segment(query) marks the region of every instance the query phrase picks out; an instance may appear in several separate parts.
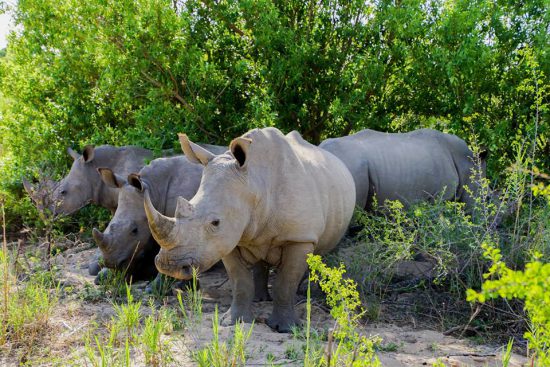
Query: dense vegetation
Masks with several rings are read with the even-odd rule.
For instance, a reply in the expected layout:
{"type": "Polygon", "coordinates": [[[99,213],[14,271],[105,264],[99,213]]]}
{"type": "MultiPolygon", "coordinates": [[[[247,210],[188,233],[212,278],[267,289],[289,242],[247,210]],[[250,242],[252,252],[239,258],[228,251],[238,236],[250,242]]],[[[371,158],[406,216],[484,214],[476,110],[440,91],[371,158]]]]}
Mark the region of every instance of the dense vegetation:
{"type": "MultiPolygon", "coordinates": [[[[176,133],[185,132],[195,141],[224,144],[252,127],[276,126],[286,132],[295,128],[313,143],[368,128],[399,133],[427,126],[459,135],[475,149],[488,149],[488,177],[473,213],[466,212],[460,203],[435,202],[404,209],[397,201],[382,215],[359,212],[355,219],[363,228],[357,237],[343,246],[335,261],[343,261],[361,296],[376,295],[381,303],[387,293],[402,289],[429,292],[425,299],[446,318],[441,326],[465,325],[480,333],[508,329],[508,334],[521,335],[526,325],[521,309],[526,305],[530,340],[541,363],[547,361],[548,318],[547,295],[550,252],[550,202],[538,196],[550,195],[547,181],[550,170],[550,14],[547,0],[509,0],[295,1],[243,0],[233,1],[87,0],[20,0],[13,10],[17,27],[10,37],[7,49],[0,52],[0,199],[5,205],[9,230],[39,224],[38,214],[22,192],[21,177],[59,176],[68,169],[67,145],[77,149],[87,144],[133,144],[156,150],[177,147],[176,133]],[[430,277],[396,285],[389,268],[420,256],[434,264],[430,277]],[[469,287],[482,293],[469,292],[470,300],[485,301],[488,306],[472,315],[464,294],[469,287]],[[492,301],[499,296],[525,300],[525,304],[492,301]],[[488,276],[495,280],[481,285],[488,276]]],[[[57,302],[59,289],[48,279],[21,288],[48,305],[57,302]],[[40,293],[46,284],[56,291],[40,293]]],[[[121,336],[137,345],[138,331],[125,333],[114,321],[109,329],[116,344],[103,343],[115,352],[121,336]]],[[[329,269],[317,262],[318,280],[340,278],[344,268],[329,269]]],[[[7,264],[3,273],[4,295],[12,282],[7,264]]],[[[91,357],[102,344],[89,338],[86,345],[91,357]]],[[[345,287],[324,285],[328,294],[340,294],[345,287]]],[[[212,364],[211,347],[200,353],[206,364],[212,364]]],[[[18,309],[23,293],[4,309],[18,309]]],[[[160,339],[143,337],[155,349],[160,339]]],[[[353,340],[353,329],[341,342],[353,340]]],[[[151,315],[159,319],[170,318],[160,313],[151,315]]],[[[50,236],[53,223],[45,223],[50,236]]],[[[370,303],[369,316],[377,311],[370,303]]],[[[20,327],[17,336],[29,333],[20,327]]]]}
{"type": "MultiPolygon", "coordinates": [[[[175,133],[184,131],[196,140],[223,144],[252,127],[274,125],[286,131],[296,129],[312,142],[368,128],[390,131],[407,131],[422,127],[432,127],[457,134],[470,143],[487,147],[491,155],[489,162],[490,177],[496,178],[513,162],[519,150],[530,155],[537,148],[534,164],[548,171],[550,150],[548,121],[549,29],[550,16],[544,0],[514,1],[365,1],[219,1],[49,1],[22,0],[15,10],[16,31],[11,34],[6,56],[0,62],[1,115],[0,119],[2,192],[13,200],[21,190],[21,175],[37,175],[41,169],[58,174],[66,169],[69,159],[64,152],[67,146],[80,147],[88,143],[134,144],[158,150],[175,146],[175,133]]],[[[9,205],[8,218],[21,213],[17,205],[9,205]]]]}

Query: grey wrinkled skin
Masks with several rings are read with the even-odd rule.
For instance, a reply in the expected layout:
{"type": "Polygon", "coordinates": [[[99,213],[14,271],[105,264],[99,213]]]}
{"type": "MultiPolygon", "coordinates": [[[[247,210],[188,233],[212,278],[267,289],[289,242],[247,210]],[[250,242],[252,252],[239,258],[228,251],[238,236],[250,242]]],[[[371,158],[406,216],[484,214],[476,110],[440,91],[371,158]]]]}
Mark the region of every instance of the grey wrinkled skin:
{"type": "Polygon", "coordinates": [[[114,212],[118,202],[118,189],[109,187],[103,183],[97,170],[99,168],[109,168],[122,175],[127,175],[133,172],[138,172],[153,155],[150,150],[132,146],[116,147],[109,145],[94,147],[89,145],[85,147],[81,156],[69,148],[68,151],[74,161],[69,172],[57,185],[53,191],[50,210],[55,215],[70,215],[89,203],[93,203],[108,209],[114,212]]]}
{"type": "MultiPolygon", "coordinates": [[[[399,200],[405,205],[424,200],[430,200],[441,194],[445,200],[457,200],[465,202],[469,208],[472,204],[472,199],[464,187],[468,185],[475,194],[477,186],[471,179],[472,169],[479,171],[473,154],[464,141],[456,136],[429,129],[422,129],[407,133],[385,133],[367,129],[349,136],[325,140],[318,146],[337,156],[347,166],[355,181],[357,196],[356,203],[360,208],[372,209],[374,195],[379,205],[383,205],[385,200],[399,200]]],[[[485,175],[485,164],[481,162],[481,176],[485,175]]]]}
{"type": "Polygon", "coordinates": [[[106,229],[103,233],[94,228],[93,236],[101,251],[105,267],[113,269],[124,270],[135,280],[152,278],[157,272],[154,263],[154,259],[159,250],[159,246],[152,236],[147,223],[147,219],[143,204],[143,186],[149,187],[152,202],[163,214],[173,216],[176,208],[176,199],[179,195],[190,199],[196,192],[199,186],[203,169],[203,165],[192,163],[183,156],[166,158],[157,158],[140,170],[138,174],[131,174],[124,178],[107,169],[100,170],[103,181],[106,185],[119,189],[118,205],[114,215],[106,229]]]}
{"type": "Polygon", "coordinates": [[[289,332],[292,326],[301,323],[294,310],[296,290],[307,268],[306,258],[309,253],[323,254],[334,248],[345,232],[353,213],[355,202],[355,187],[353,179],[345,165],[332,154],[308,143],[296,131],[285,135],[275,128],[253,129],[230,143],[230,151],[220,155],[214,155],[190,142],[186,135],[179,135],[183,151],[191,161],[200,162],[205,166],[200,186],[195,196],[189,201],[182,197],[178,198],[174,217],[166,216],[156,210],[147,189],[145,193],[145,207],[150,229],[161,248],[155,262],[160,272],[181,279],[191,279],[193,267],[202,273],[222,258],[232,286],[233,296],[231,307],[222,322],[251,321],[255,319],[250,308],[256,291],[251,270],[254,264],[262,263],[277,267],[277,276],[273,285],[273,310],[267,324],[278,332],[289,332]]]}

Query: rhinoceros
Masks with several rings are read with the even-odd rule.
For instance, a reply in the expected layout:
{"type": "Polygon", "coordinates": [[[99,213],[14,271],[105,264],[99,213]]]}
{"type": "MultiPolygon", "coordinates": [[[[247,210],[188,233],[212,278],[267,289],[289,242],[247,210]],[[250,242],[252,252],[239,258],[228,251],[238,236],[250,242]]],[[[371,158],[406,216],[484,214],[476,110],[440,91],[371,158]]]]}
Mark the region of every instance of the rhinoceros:
{"type": "Polygon", "coordinates": [[[467,207],[472,205],[472,198],[464,186],[469,186],[472,192],[476,192],[476,185],[471,179],[475,165],[474,155],[463,140],[454,135],[430,129],[422,129],[407,133],[386,133],[367,129],[346,137],[328,139],[322,142],[318,147],[330,152],[342,160],[353,176],[356,186],[356,204],[362,208],[371,209],[374,196],[380,206],[387,200],[399,200],[408,205],[416,201],[432,199],[439,195],[448,200],[455,199],[465,202],[467,207]]]}
{"type": "MultiPolygon", "coordinates": [[[[97,170],[100,167],[108,167],[114,169],[122,174],[127,174],[138,171],[145,165],[146,161],[152,158],[153,153],[149,150],[133,146],[116,147],[109,145],[103,145],[96,147],[87,144],[81,155],[70,148],[66,150],[74,161],[68,174],[55,185],[48,200],[49,205],[48,210],[55,216],[69,215],[90,203],[94,203],[108,209],[114,214],[118,201],[118,190],[108,187],[102,182],[97,170]]],[[[89,264],[89,274],[96,275],[100,269],[97,258],[89,264]]]]}
{"type": "Polygon", "coordinates": [[[143,148],[132,146],[117,147],[109,145],[104,145],[96,147],[89,145],[84,148],[81,156],[69,147],[68,152],[74,161],[68,175],[61,180],[53,192],[52,198],[53,206],[51,210],[54,215],[70,215],[89,203],[94,203],[108,209],[114,214],[118,203],[118,190],[107,186],[102,181],[96,168],[107,167],[124,176],[134,172],[138,172],[153,155],[151,151],[143,148]]]}
{"type": "Polygon", "coordinates": [[[202,175],[203,165],[192,163],[182,155],[177,157],[155,159],[148,165],[142,168],[138,174],[133,173],[124,178],[107,168],[98,168],[103,180],[109,187],[119,188],[118,206],[114,215],[103,234],[94,227],[93,236],[101,251],[105,267],[113,269],[125,270],[128,277],[132,276],[134,280],[150,278],[157,273],[154,263],[154,259],[159,250],[159,246],[153,238],[149,229],[143,203],[143,186],[151,187],[150,197],[153,203],[163,214],[173,216],[176,208],[176,198],[180,196],[192,198],[197,191],[202,175]]]}
{"type": "Polygon", "coordinates": [[[296,131],[284,136],[276,127],[252,130],[231,142],[228,153],[215,155],[190,142],[185,134],[180,134],[180,143],[185,154],[190,160],[205,165],[203,176],[197,194],[189,201],[182,197],[178,198],[174,218],[166,216],[155,209],[151,198],[154,188],[145,191],[145,208],[151,232],[162,248],[154,261],[160,272],[181,279],[191,279],[194,267],[203,272],[222,259],[232,285],[232,303],[230,309],[224,316],[225,321],[234,322],[238,320],[249,322],[253,320],[251,305],[255,293],[250,266],[263,261],[278,268],[277,277],[273,285],[273,311],[266,324],[280,332],[288,332],[292,325],[301,323],[294,310],[295,296],[298,285],[307,268],[306,257],[310,252],[322,254],[334,248],[345,232],[353,213],[355,202],[355,186],[352,176],[344,164],[332,154],[306,142],[296,131]]]}
{"type": "MultiPolygon", "coordinates": [[[[190,199],[195,194],[201,180],[203,165],[192,163],[183,156],[166,158],[159,158],[152,161],[137,173],[132,173],[125,178],[109,168],[97,168],[104,184],[108,186],[119,190],[118,205],[114,215],[104,233],[94,227],[92,234],[101,251],[104,265],[111,269],[123,270],[135,280],[150,278],[157,273],[154,263],[154,259],[159,250],[159,246],[152,236],[148,226],[143,204],[143,185],[155,188],[152,197],[155,206],[159,208],[163,214],[173,216],[175,211],[175,200],[179,195],[190,199]]],[[[214,153],[221,153],[226,151],[225,147],[206,144],[199,145],[214,153]]]]}

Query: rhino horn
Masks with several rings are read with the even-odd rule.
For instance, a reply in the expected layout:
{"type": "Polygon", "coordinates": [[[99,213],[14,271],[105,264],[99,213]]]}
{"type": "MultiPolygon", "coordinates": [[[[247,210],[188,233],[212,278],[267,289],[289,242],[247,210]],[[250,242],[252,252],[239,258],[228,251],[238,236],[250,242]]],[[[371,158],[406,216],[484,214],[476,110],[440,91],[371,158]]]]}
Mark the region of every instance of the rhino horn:
{"type": "Polygon", "coordinates": [[[105,236],[102,232],[95,228],[93,228],[92,233],[94,239],[99,248],[103,251],[106,251],[107,247],[105,240],[105,236]]]}
{"type": "Polygon", "coordinates": [[[172,238],[172,231],[175,224],[175,219],[165,216],[157,211],[152,204],[148,190],[146,188],[144,196],[145,199],[144,204],[146,214],[151,232],[154,238],[162,248],[169,250],[175,247],[172,238]]]}

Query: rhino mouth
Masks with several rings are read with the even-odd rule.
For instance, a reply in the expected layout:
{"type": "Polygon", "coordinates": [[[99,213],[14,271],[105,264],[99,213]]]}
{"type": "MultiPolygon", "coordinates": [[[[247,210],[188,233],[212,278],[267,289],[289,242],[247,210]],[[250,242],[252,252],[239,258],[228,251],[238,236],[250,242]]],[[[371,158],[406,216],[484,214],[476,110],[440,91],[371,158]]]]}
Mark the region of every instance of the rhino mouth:
{"type": "Polygon", "coordinates": [[[193,278],[193,271],[194,267],[198,271],[199,268],[196,261],[192,258],[188,257],[174,258],[167,258],[158,254],[155,258],[155,264],[158,270],[163,273],[170,276],[175,278],[184,280],[188,280],[193,278]]]}

